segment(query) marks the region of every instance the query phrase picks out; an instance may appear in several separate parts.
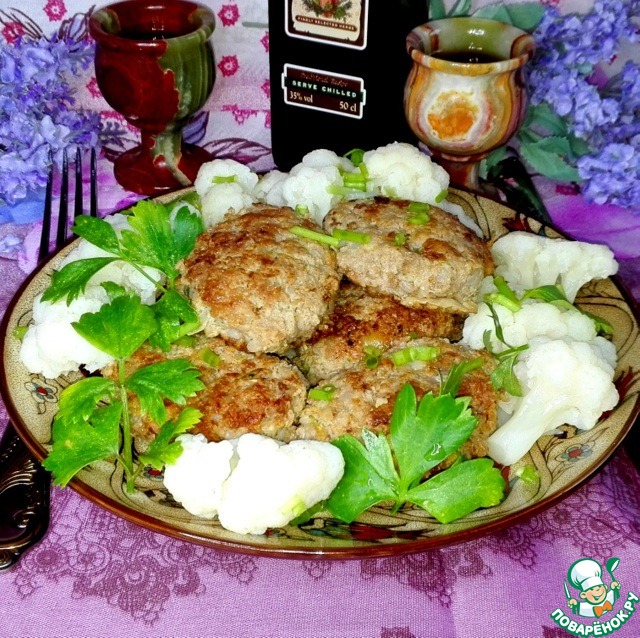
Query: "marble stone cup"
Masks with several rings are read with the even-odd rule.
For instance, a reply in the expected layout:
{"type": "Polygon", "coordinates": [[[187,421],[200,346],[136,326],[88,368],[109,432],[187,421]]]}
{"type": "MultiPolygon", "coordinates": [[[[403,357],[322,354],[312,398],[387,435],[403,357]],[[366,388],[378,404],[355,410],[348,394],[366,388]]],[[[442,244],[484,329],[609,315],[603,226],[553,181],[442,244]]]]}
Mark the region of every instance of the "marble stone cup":
{"type": "Polygon", "coordinates": [[[418,139],[428,147],[434,159],[449,172],[452,184],[470,191],[483,192],[479,182],[479,162],[493,150],[507,143],[522,122],[527,102],[524,73],[524,67],[534,54],[535,44],[533,37],[520,29],[498,21],[469,17],[438,19],[416,27],[407,35],[406,48],[413,61],[413,66],[408,76],[404,93],[404,105],[407,121],[418,139]]]}
{"type": "Polygon", "coordinates": [[[132,125],[141,130],[141,144],[117,156],[114,166],[115,178],[125,189],[145,195],[158,195],[192,184],[201,164],[213,158],[205,149],[183,143],[182,130],[194,114],[203,107],[212,90],[215,78],[214,55],[210,39],[215,27],[215,17],[208,7],[186,0],[125,0],[101,8],[91,15],[89,25],[90,33],[96,42],[95,65],[97,83],[106,101],[132,125]]]}

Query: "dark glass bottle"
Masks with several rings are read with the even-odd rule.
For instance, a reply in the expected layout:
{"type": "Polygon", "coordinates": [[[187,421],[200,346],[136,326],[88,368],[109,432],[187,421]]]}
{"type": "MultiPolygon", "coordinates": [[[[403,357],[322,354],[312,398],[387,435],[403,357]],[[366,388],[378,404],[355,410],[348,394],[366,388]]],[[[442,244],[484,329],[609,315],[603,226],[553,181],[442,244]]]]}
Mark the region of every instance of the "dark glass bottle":
{"type": "Polygon", "coordinates": [[[353,148],[370,149],[396,141],[417,142],[406,122],[403,107],[403,88],[412,63],[405,49],[405,38],[412,28],[428,20],[428,0],[269,0],[269,7],[272,148],[274,161],[279,170],[287,171],[309,151],[319,148],[328,148],[341,155],[353,148]]]}

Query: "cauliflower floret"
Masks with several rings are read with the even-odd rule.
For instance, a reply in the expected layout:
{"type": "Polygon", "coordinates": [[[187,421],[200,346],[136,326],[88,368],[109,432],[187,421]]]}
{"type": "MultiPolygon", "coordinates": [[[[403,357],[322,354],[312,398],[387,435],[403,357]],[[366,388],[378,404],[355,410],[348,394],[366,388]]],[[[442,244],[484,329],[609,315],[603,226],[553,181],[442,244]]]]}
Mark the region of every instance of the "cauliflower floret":
{"type": "Polygon", "coordinates": [[[204,198],[209,191],[216,183],[215,178],[235,178],[234,183],[238,184],[245,193],[250,194],[258,182],[258,176],[249,167],[230,159],[216,159],[212,161],[204,163],[200,168],[196,177],[194,184],[196,191],[201,198],[204,198]]]}
{"type": "Polygon", "coordinates": [[[326,149],[316,149],[305,155],[302,159],[301,164],[313,168],[321,168],[329,166],[333,166],[346,172],[354,172],[356,169],[352,162],[348,159],[338,155],[333,151],[326,149]]]}
{"type": "Polygon", "coordinates": [[[438,203],[438,207],[448,213],[457,217],[462,224],[474,232],[477,236],[481,238],[484,236],[482,230],[474,220],[470,216],[466,214],[463,208],[460,205],[444,200],[438,203]]]}
{"type": "MultiPolygon", "coordinates": [[[[543,336],[553,339],[569,337],[578,341],[593,341],[597,335],[593,320],[577,310],[563,310],[550,303],[531,301],[524,301],[520,309],[514,312],[497,303],[493,306],[502,328],[504,340],[511,346],[516,347],[526,344],[535,337],[543,336]]],[[[483,336],[487,330],[491,335],[492,352],[501,352],[508,347],[496,337],[494,322],[488,305],[483,302],[479,304],[477,312],[467,317],[463,329],[463,337],[461,343],[473,349],[482,349],[484,345],[483,336]]]]}
{"type": "Polygon", "coordinates": [[[239,211],[253,204],[255,200],[252,194],[245,191],[239,183],[234,182],[230,183],[221,183],[212,185],[202,198],[201,203],[202,215],[205,227],[210,228],[221,221],[230,210],[239,211]]]}
{"type": "MultiPolygon", "coordinates": [[[[157,289],[153,282],[133,266],[121,260],[116,260],[103,268],[90,278],[89,285],[97,286],[103,282],[110,281],[118,284],[140,296],[144,304],[153,304],[157,294],[157,289]]],[[[77,246],[61,262],[60,269],[69,263],[83,259],[114,256],[83,239],[80,239],[77,246]]],[[[112,226],[119,236],[123,230],[131,230],[128,216],[121,214],[116,214],[103,219],[112,226]]],[[[144,272],[154,281],[160,283],[164,282],[165,277],[159,270],[149,267],[143,267],[144,272]]]]}
{"type": "Polygon", "coordinates": [[[440,193],[448,188],[449,182],[449,176],[445,170],[434,162],[416,147],[410,144],[396,142],[365,153],[363,160],[367,169],[370,186],[386,195],[433,204],[437,204],[436,199],[440,193]]]}
{"type": "Polygon", "coordinates": [[[184,450],[175,463],[166,465],[164,472],[164,484],[172,495],[187,511],[196,516],[210,519],[217,515],[222,495],[222,485],[231,472],[234,444],[228,441],[222,441],[218,443],[208,442],[204,435],[183,434],[177,437],[184,450]]]}
{"type": "Polygon", "coordinates": [[[488,439],[489,455],[496,461],[504,465],[512,465],[526,454],[540,436],[564,424],[572,425],[585,430],[593,428],[604,411],[612,409],[618,403],[619,395],[613,383],[614,368],[610,359],[611,350],[602,343],[607,341],[599,337],[592,343],[576,341],[570,338],[558,339],[536,337],[529,342],[529,348],[523,353],[513,369],[523,389],[523,396],[511,399],[512,416],[488,439]]]}
{"type": "Polygon", "coordinates": [[[521,290],[560,283],[569,301],[573,302],[579,289],[588,281],[608,277],[616,273],[618,269],[613,253],[607,246],[560,239],[554,239],[519,231],[510,233],[497,240],[491,250],[496,267],[495,272],[496,276],[502,276],[512,288],[521,290]]]}
{"type": "Polygon", "coordinates": [[[222,487],[222,498],[218,510],[220,522],[226,529],[243,534],[262,534],[269,528],[283,526],[312,506],[328,497],[342,477],[344,470],[344,460],[338,448],[329,443],[298,440],[285,445],[267,437],[255,434],[245,434],[238,440],[237,453],[239,457],[237,465],[222,487]]]}
{"type": "Polygon", "coordinates": [[[337,204],[340,199],[340,195],[330,194],[331,187],[341,188],[343,184],[341,173],[336,166],[313,167],[302,164],[295,165],[289,175],[282,183],[282,194],[285,204],[293,208],[299,205],[306,206],[317,223],[321,225],[324,218],[331,208],[337,204]]]}
{"type": "Polygon", "coordinates": [[[285,206],[286,204],[282,191],[285,180],[288,178],[288,174],[277,170],[273,170],[261,177],[253,191],[253,196],[258,200],[273,206],[285,206]]]}
{"type": "Polygon", "coordinates": [[[88,286],[83,296],[76,299],[68,305],[64,299],[54,303],[41,301],[41,294],[34,299],[33,314],[33,322],[29,327],[21,343],[20,360],[32,374],[41,374],[46,378],[53,379],[63,374],[75,371],[82,365],[90,372],[96,371],[112,361],[112,357],[97,349],[77,333],[71,324],[79,319],[83,314],[98,311],[102,305],[108,302],[108,297],[102,286],[88,286]]]}

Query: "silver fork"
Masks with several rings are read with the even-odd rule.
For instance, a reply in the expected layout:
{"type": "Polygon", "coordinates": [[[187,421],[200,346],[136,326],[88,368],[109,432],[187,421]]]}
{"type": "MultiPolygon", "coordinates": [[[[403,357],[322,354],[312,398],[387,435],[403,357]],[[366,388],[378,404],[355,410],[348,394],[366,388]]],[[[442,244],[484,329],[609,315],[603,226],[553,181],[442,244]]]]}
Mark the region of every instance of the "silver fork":
{"type": "MultiPolygon", "coordinates": [[[[50,475],[34,458],[9,421],[0,442],[0,570],[8,569],[18,561],[24,552],[40,541],[47,531],[50,519],[50,475]]],[[[69,163],[65,149],[61,174],[61,188],[55,242],[56,252],[69,241],[68,189],[69,185],[69,163]]],[[[40,264],[51,254],[52,193],[54,166],[52,162],[45,193],[45,204],[38,258],[40,264]]],[[[82,152],[77,148],[75,158],[75,178],[74,217],[84,214],[82,182],[82,152]]],[[[95,149],[91,149],[90,168],[90,192],[89,215],[97,216],[97,163],[95,149]]]]}

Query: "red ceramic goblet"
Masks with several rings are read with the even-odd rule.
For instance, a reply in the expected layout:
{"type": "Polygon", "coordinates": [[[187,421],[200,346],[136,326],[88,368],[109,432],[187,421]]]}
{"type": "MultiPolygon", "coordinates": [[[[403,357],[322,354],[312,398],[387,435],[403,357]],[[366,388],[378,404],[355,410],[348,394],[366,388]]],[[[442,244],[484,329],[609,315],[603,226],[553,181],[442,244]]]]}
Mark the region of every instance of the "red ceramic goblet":
{"type": "Polygon", "coordinates": [[[95,67],[98,85],[107,102],[130,123],[141,130],[141,144],[119,156],[115,162],[115,175],[118,182],[127,189],[144,195],[155,195],[189,185],[194,181],[200,164],[213,158],[205,149],[183,143],[182,130],[189,120],[204,104],[211,92],[214,82],[214,57],[210,40],[215,24],[214,14],[206,7],[187,0],[125,0],[107,6],[95,12],[90,19],[90,32],[96,42],[95,67]]]}

